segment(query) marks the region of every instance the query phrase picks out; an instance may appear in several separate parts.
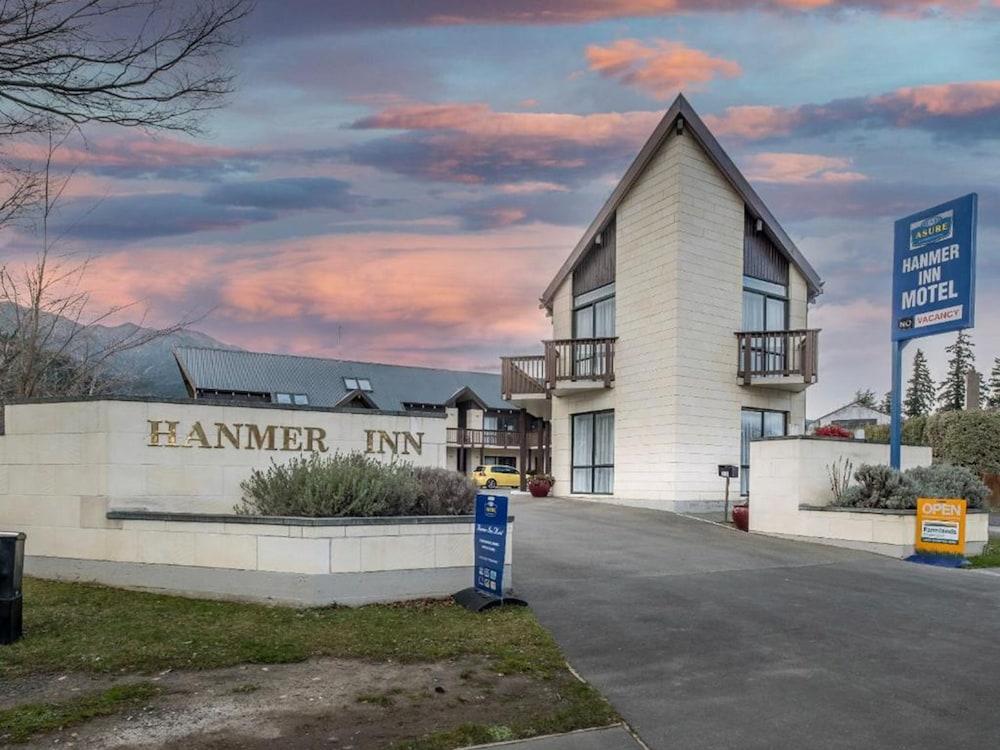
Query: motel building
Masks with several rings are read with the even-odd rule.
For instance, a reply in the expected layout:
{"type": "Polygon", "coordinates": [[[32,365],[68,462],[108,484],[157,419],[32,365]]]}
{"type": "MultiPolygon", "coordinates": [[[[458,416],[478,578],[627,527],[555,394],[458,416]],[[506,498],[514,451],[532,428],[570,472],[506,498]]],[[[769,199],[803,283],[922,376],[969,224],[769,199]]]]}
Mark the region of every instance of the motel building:
{"type": "MultiPolygon", "coordinates": [[[[261,404],[347,412],[444,418],[445,467],[469,474],[479,465],[505,466],[521,474],[546,470],[549,465],[545,422],[501,397],[501,378],[495,374],[221,349],[182,347],[173,352],[189,397],[203,402],[261,404]]],[[[408,445],[389,431],[373,429],[366,432],[363,450],[368,454],[390,459],[413,460],[413,454],[408,445]]]]}
{"type": "Polygon", "coordinates": [[[740,494],[751,492],[750,440],[805,433],[806,390],[817,381],[818,333],[808,325],[808,305],[822,290],[820,278],[687,101],[678,96],[540,298],[551,325],[551,336],[537,352],[501,357],[503,398],[550,424],[553,489],[560,496],[663,509],[695,511],[721,509],[725,483],[718,476],[718,464],[740,465],[740,494]]]}

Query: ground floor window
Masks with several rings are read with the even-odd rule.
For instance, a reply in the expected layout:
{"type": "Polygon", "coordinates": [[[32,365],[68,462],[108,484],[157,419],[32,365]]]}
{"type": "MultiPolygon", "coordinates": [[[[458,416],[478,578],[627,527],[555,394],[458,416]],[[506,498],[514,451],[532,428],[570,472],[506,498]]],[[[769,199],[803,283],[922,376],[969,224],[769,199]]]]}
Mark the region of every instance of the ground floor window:
{"type": "Polygon", "coordinates": [[[787,412],[778,411],[744,408],[742,412],[741,437],[741,456],[740,481],[741,495],[749,495],[750,441],[756,438],[763,437],[783,436],[787,434],[787,412]]]}
{"type": "Polygon", "coordinates": [[[572,456],[571,493],[612,494],[614,485],[614,411],[605,411],[576,414],[572,416],[572,456]]]}
{"type": "Polygon", "coordinates": [[[483,458],[486,465],[501,465],[516,468],[517,460],[515,456],[505,456],[487,455],[483,458]]]}

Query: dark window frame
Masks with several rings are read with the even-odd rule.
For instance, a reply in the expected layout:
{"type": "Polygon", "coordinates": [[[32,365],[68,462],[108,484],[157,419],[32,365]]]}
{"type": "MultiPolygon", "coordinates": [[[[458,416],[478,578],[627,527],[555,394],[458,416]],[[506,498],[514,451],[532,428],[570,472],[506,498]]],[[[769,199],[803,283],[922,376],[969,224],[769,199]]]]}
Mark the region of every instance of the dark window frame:
{"type": "MultiPolygon", "coordinates": [[[[587,340],[578,338],[577,315],[578,311],[584,310],[590,307],[591,323],[591,330],[596,331],[597,326],[596,309],[597,304],[616,297],[616,292],[615,281],[604,286],[581,294],[574,297],[572,311],[572,338],[575,340],[587,340]],[[578,297],[585,297],[605,289],[605,293],[588,300],[580,305],[576,301],[578,297]]],[[[612,319],[616,331],[617,329],[616,321],[617,313],[617,305],[615,305],[615,314],[612,319]]],[[[588,338],[595,338],[593,335],[588,338]]]]}
{"type": "Polygon", "coordinates": [[[610,492],[595,492],[593,488],[595,484],[595,470],[610,468],[614,473],[615,467],[614,461],[610,464],[596,464],[596,457],[597,442],[596,437],[596,415],[609,413],[614,415],[614,408],[574,413],[570,415],[571,438],[570,469],[570,494],[579,494],[611,496],[614,492],[614,481],[612,481],[612,488],[610,492]],[[576,421],[576,417],[590,416],[591,420],[591,449],[590,464],[580,465],[575,464],[576,421]],[[591,476],[590,485],[592,489],[589,491],[577,490],[575,486],[574,477],[576,469],[589,469],[591,476]]]}
{"type": "MultiPolygon", "coordinates": [[[[787,436],[788,432],[790,413],[789,411],[774,409],[766,409],[758,407],[747,407],[743,406],[740,412],[740,421],[741,441],[742,439],[742,422],[743,414],[747,412],[755,412],[760,415],[761,431],[762,436],[764,432],[764,415],[769,413],[772,414],[781,414],[783,417],[783,436],[787,436]]],[[[750,467],[750,463],[744,464],[742,456],[742,445],[739,468],[741,476],[745,477],[750,467]]],[[[749,486],[747,483],[747,490],[743,491],[743,483],[741,480],[740,485],[740,497],[749,497],[749,486]]],[[[749,448],[747,454],[747,459],[749,462],[749,448]]]]}

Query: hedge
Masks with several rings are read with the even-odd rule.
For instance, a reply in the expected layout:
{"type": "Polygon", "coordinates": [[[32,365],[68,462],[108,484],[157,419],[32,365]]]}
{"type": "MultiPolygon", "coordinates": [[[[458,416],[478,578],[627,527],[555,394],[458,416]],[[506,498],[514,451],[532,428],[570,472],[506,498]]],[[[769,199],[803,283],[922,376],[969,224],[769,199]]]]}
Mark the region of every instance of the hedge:
{"type": "MultiPolygon", "coordinates": [[[[949,411],[927,417],[916,417],[905,420],[903,426],[902,443],[910,445],[926,445],[932,448],[935,463],[943,463],[966,467],[979,474],[1000,474],[1000,411],[949,411]]],[[[889,428],[886,424],[865,427],[866,439],[873,442],[889,443],[889,428]]]]}

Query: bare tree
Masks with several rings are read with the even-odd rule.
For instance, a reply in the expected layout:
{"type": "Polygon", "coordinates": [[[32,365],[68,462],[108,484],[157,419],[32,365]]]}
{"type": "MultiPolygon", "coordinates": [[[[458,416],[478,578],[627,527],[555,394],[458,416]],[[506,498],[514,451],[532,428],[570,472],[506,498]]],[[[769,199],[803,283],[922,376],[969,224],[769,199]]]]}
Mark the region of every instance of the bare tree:
{"type": "MultiPolygon", "coordinates": [[[[91,123],[162,130],[197,132],[202,113],[219,106],[233,87],[233,74],[223,62],[221,53],[236,42],[235,27],[253,8],[249,0],[1,0],[0,5],[0,138],[23,140],[62,132],[91,123]]],[[[7,153],[8,161],[0,161],[0,227],[6,226],[39,198],[39,177],[28,169],[10,164],[10,149],[0,140],[0,154],[7,153]]]]}
{"type": "Polygon", "coordinates": [[[96,336],[97,328],[135,307],[135,302],[110,307],[96,314],[90,313],[90,294],[81,287],[90,263],[89,258],[79,259],[71,253],[59,254],[49,229],[53,212],[72,175],[56,179],[52,173],[52,158],[59,144],[51,142],[41,176],[40,225],[41,247],[35,260],[16,271],[0,266],[0,403],[11,399],[56,396],[85,396],[109,392],[124,385],[122,375],[115,365],[115,359],[126,352],[182,330],[194,322],[194,318],[182,320],[163,328],[143,328],[144,314],[136,326],[117,336],[96,336]]]}

